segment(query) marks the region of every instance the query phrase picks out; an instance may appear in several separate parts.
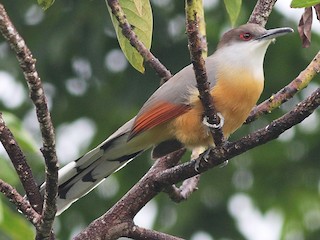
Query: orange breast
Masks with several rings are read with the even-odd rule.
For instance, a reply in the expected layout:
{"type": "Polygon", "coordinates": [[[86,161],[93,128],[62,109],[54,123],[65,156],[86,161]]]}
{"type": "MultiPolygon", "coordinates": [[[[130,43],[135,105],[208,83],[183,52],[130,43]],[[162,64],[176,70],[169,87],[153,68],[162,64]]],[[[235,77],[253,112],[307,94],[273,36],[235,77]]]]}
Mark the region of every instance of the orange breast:
{"type": "MultiPolygon", "coordinates": [[[[214,103],[216,110],[222,114],[225,120],[223,130],[225,137],[227,137],[241,126],[258,100],[263,89],[263,79],[256,80],[252,75],[239,72],[236,76],[231,73],[226,76],[218,78],[217,82],[211,91],[211,95],[213,96],[214,103]]],[[[203,108],[198,97],[198,92],[195,91],[190,98],[193,106],[191,110],[173,120],[170,124],[170,128],[173,135],[180,141],[189,147],[206,146],[212,145],[213,142],[208,130],[202,123],[203,108]]]]}

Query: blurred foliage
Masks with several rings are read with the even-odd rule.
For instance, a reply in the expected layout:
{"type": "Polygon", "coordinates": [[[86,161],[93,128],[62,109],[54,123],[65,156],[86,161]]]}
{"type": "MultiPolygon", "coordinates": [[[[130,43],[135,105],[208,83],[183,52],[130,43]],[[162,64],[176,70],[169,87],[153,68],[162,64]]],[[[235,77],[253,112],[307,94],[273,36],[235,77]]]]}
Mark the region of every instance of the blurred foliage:
{"type": "Polygon", "coordinates": [[[9,239],[20,240],[33,239],[34,237],[34,230],[26,220],[22,218],[20,214],[15,210],[10,209],[4,202],[8,200],[4,198],[6,197],[1,196],[0,199],[0,238],[3,240],[9,239]]]}
{"type": "MultiPolygon", "coordinates": [[[[275,223],[268,228],[269,233],[280,231],[281,239],[320,239],[320,185],[319,110],[314,115],[284,134],[279,139],[257,148],[233,159],[226,167],[214,169],[202,175],[198,191],[193,194],[188,201],[178,204],[171,202],[165,194],[160,194],[154,201],[156,220],[148,222],[155,229],[190,239],[200,233],[205,233],[213,239],[262,239],[263,231],[258,227],[261,222],[275,223]],[[258,234],[256,238],[250,238],[249,230],[258,234]],[[252,215],[245,215],[249,209],[252,215]]],[[[78,149],[79,153],[83,153],[98,144],[136,113],[147,98],[159,86],[159,80],[154,72],[146,65],[146,73],[141,74],[128,65],[121,54],[114,30],[104,1],[56,1],[45,13],[34,1],[18,0],[2,0],[8,13],[20,33],[24,38],[37,61],[37,68],[47,91],[53,120],[56,129],[84,117],[93,121],[97,131],[89,146],[85,145],[78,149]]],[[[108,179],[103,185],[77,202],[56,220],[55,227],[59,239],[69,239],[91,221],[105,212],[132,186],[139,180],[152,164],[147,152],[108,179]]],[[[154,18],[152,52],[174,73],[190,63],[184,24],[184,1],[155,0],[151,2],[154,18]]],[[[265,89],[261,99],[262,101],[291,81],[308,64],[319,49],[319,35],[314,35],[310,49],[302,49],[297,33],[279,39],[275,45],[270,46],[265,59],[265,89]]],[[[0,239],[17,239],[21,236],[30,240],[30,224],[19,215],[7,199],[1,196],[0,221],[0,239]]],[[[222,1],[208,1],[211,5],[205,9],[209,55],[213,52],[220,36],[229,26],[229,17],[222,1]]],[[[34,109],[27,97],[18,107],[10,108],[0,101],[0,111],[12,112],[26,130],[19,129],[14,135],[26,135],[22,132],[29,131],[39,149],[40,143],[36,120],[32,118],[34,109]]],[[[310,89],[319,86],[319,76],[313,84],[279,109],[249,125],[244,126],[230,138],[235,139],[266,124],[289,110],[300,100],[305,98],[310,89]]],[[[0,47],[0,71],[8,72],[28,90],[14,55],[1,38],[0,47]]],[[[40,152],[35,156],[32,147],[24,149],[40,185],[44,178],[43,165],[40,152]]],[[[3,152],[0,162],[1,166],[0,177],[22,190],[3,152]]],[[[286,26],[296,29],[297,23],[286,18],[276,11],[272,11],[267,28],[286,26]]],[[[256,1],[243,1],[236,25],[246,22],[256,1]]],[[[57,150],[61,157],[69,151],[69,146],[65,146],[57,150]]],[[[84,134],[82,129],[76,129],[79,138],[84,134]]],[[[23,146],[23,140],[19,140],[23,146]]]]}

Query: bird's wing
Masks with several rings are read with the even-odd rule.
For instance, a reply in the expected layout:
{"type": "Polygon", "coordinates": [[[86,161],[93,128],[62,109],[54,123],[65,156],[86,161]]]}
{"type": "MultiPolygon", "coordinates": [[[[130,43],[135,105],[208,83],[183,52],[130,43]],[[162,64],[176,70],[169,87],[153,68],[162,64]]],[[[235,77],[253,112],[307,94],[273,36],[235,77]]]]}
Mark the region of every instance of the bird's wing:
{"type": "Polygon", "coordinates": [[[190,109],[190,106],[186,104],[173,104],[169,102],[158,102],[150,108],[146,110],[137,116],[136,121],[133,126],[129,139],[130,139],[138,135],[143,132],[161,124],[170,120],[184,113],[190,109]]]}
{"type": "MultiPolygon", "coordinates": [[[[129,138],[130,139],[139,134],[183,114],[192,108],[192,104],[190,101],[191,94],[197,94],[195,75],[193,71],[192,65],[189,65],[176,74],[169,80],[154,92],[154,93],[145,103],[137,115],[133,124],[129,138]]],[[[206,59],[207,74],[211,89],[215,84],[215,76],[213,66],[214,57],[211,56],[206,59]]]]}

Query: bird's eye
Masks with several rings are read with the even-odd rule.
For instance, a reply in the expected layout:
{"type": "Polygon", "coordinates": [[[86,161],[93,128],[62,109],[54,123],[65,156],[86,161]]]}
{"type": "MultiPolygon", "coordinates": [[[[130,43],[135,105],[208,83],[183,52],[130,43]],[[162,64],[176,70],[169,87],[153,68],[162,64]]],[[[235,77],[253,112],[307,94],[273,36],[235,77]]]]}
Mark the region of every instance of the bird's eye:
{"type": "Polygon", "coordinates": [[[248,41],[252,39],[252,34],[250,33],[241,33],[240,35],[240,39],[246,41],[248,41]]]}

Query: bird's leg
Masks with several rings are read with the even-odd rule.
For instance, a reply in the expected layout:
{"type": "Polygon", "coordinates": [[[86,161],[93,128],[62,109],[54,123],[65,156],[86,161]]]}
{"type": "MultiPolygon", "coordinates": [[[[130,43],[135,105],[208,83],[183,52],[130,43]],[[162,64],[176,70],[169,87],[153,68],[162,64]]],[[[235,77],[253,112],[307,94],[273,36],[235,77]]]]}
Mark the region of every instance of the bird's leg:
{"type": "Polygon", "coordinates": [[[196,161],[195,166],[196,173],[197,172],[199,172],[199,168],[200,160],[197,160],[200,156],[202,153],[206,151],[206,148],[202,147],[199,147],[195,148],[192,150],[191,159],[192,160],[196,161]]]}
{"type": "MultiPolygon", "coordinates": [[[[208,161],[210,150],[211,148],[198,147],[192,150],[191,160],[195,160],[199,158],[199,157],[203,157],[200,159],[202,159],[206,162],[208,162],[208,161]]],[[[224,123],[224,119],[223,115],[219,112],[217,114],[218,118],[219,116],[220,122],[217,124],[212,124],[208,122],[208,117],[206,116],[203,117],[202,123],[209,128],[221,129],[223,127],[224,123]]],[[[200,160],[197,160],[195,164],[195,169],[198,173],[199,172],[200,162],[200,160]]],[[[221,167],[225,166],[227,163],[228,162],[221,164],[221,167]]],[[[215,146],[213,145],[212,147],[214,148],[215,146]]]]}
{"type": "Polygon", "coordinates": [[[219,112],[218,111],[217,115],[220,119],[220,120],[219,124],[210,124],[208,121],[208,117],[206,116],[203,117],[203,119],[202,123],[206,126],[210,128],[222,129],[221,128],[223,127],[224,123],[224,119],[223,115],[219,112]]]}
{"type": "MultiPolygon", "coordinates": [[[[216,146],[213,144],[212,146],[204,151],[202,151],[204,152],[200,155],[205,162],[209,162],[210,153],[211,149],[215,148],[216,146]]],[[[226,160],[217,166],[220,168],[221,168],[225,167],[228,163],[228,160],[226,160]]],[[[225,139],[223,144],[225,144],[223,145],[228,144],[228,141],[226,140],[225,139]]],[[[224,120],[220,122],[221,124],[221,122],[224,123],[224,120]]],[[[221,119],[223,119],[222,117],[221,119]]]]}
{"type": "Polygon", "coordinates": [[[224,162],[218,165],[219,168],[223,168],[223,167],[227,166],[229,161],[227,160],[224,161],[224,162]]]}
{"type": "Polygon", "coordinates": [[[206,151],[206,148],[204,147],[197,147],[193,149],[192,148],[191,160],[195,160],[198,159],[201,154],[206,151]]]}
{"type": "Polygon", "coordinates": [[[210,150],[210,147],[209,149],[202,147],[197,147],[192,150],[191,160],[195,160],[196,161],[195,165],[195,169],[198,173],[199,172],[200,162],[199,157],[203,157],[201,158],[206,162],[208,162],[208,154],[210,150]]]}

